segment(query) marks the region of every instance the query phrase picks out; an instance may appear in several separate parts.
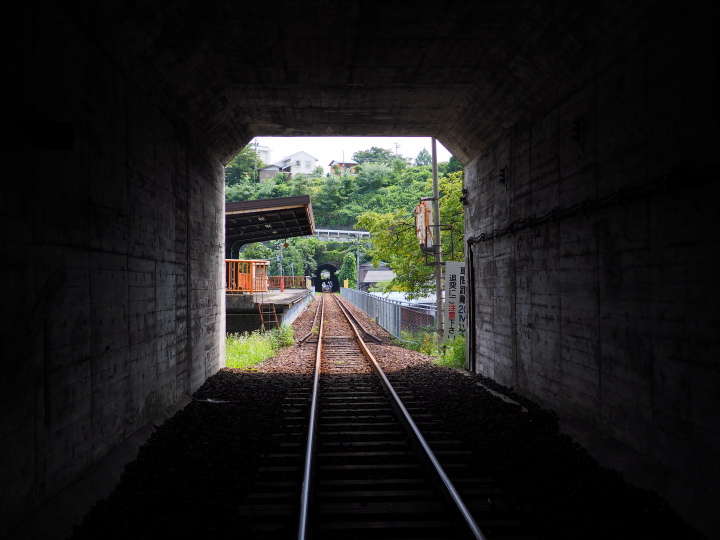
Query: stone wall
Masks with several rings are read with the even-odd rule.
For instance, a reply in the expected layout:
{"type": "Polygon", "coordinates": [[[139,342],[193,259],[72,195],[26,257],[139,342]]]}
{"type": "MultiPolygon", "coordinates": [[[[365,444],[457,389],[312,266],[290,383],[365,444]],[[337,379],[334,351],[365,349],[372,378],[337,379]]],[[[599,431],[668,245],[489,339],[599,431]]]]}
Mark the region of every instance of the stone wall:
{"type": "Polygon", "coordinates": [[[25,8],[15,20],[8,52],[14,60],[4,81],[12,140],[4,147],[1,228],[3,308],[2,323],[0,462],[0,536],[94,464],[117,445],[187,393],[193,392],[224,363],[223,263],[224,225],[223,168],[187,125],[174,119],[147,87],[142,89],[51,4],[42,9],[25,8]]]}
{"type": "Polygon", "coordinates": [[[475,282],[474,370],[590,424],[616,440],[666,466],[695,489],[718,493],[715,482],[720,472],[720,393],[718,276],[720,268],[717,234],[718,109],[709,78],[716,77],[714,64],[702,52],[712,46],[713,27],[698,13],[689,12],[667,19],[648,14],[621,38],[600,50],[593,61],[565,74],[566,91],[536,116],[510,128],[488,149],[465,168],[469,202],[466,208],[466,232],[475,282]],[[556,209],[557,213],[545,224],[538,219],[527,229],[528,217],[541,218],[556,209]],[[516,233],[501,235],[513,223],[516,233]]]}

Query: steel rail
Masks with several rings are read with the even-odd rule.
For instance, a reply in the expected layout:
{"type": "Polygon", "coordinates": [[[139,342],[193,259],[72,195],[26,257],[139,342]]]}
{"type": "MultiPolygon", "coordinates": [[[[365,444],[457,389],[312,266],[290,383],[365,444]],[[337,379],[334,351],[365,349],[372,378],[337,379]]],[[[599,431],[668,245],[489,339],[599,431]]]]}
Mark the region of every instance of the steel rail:
{"type": "Polygon", "coordinates": [[[314,457],[314,452],[317,429],[318,394],[322,348],[322,341],[324,329],[324,310],[325,296],[323,295],[321,305],[316,312],[320,311],[320,324],[318,336],[318,343],[315,360],[314,374],[312,394],[312,399],[310,409],[310,418],[303,475],[298,533],[298,540],[305,540],[308,536],[308,518],[311,494],[312,494],[312,477],[314,457]]]}
{"type": "Polygon", "coordinates": [[[407,410],[374,356],[365,343],[353,321],[348,319],[355,333],[357,341],[366,356],[370,361],[374,370],[381,380],[384,386],[395,402],[409,428],[424,451],[427,457],[441,481],[447,495],[454,503],[471,533],[476,540],[487,540],[472,516],[450,479],[447,475],[407,410]]]}
{"type": "Polygon", "coordinates": [[[343,300],[339,297],[335,296],[334,298],[345,315],[348,320],[355,323],[366,336],[373,341],[378,344],[382,343],[381,339],[365,329],[352,312],[349,311],[345,305],[343,300]]]}

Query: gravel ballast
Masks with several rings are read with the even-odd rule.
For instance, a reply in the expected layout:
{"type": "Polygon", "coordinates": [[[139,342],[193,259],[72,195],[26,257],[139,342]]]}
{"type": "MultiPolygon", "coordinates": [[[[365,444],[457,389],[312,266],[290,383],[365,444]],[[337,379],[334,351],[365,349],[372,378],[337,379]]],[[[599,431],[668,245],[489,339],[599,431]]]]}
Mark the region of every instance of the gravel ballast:
{"type": "MultiPolygon", "coordinates": [[[[384,341],[369,346],[392,382],[412,387],[437,419],[441,419],[449,432],[471,450],[475,472],[490,477],[503,489],[506,503],[538,539],[703,538],[654,493],[631,486],[616,472],[602,467],[580,446],[559,432],[557,415],[480,375],[434,365],[427,356],[391,345],[389,335],[361,312],[351,308],[364,326],[384,341]],[[517,403],[500,400],[491,390],[508,396],[517,403]]],[[[136,459],[127,466],[121,481],[111,496],[99,503],[76,529],[73,539],[148,538],[260,538],[246,530],[237,506],[250,491],[263,455],[273,452],[281,442],[271,435],[280,420],[283,400],[290,389],[310,385],[314,345],[295,345],[249,370],[223,369],[206,381],[187,406],[157,428],[136,459]]],[[[314,301],[293,325],[296,338],[311,331],[313,314],[320,302],[314,301]]]]}

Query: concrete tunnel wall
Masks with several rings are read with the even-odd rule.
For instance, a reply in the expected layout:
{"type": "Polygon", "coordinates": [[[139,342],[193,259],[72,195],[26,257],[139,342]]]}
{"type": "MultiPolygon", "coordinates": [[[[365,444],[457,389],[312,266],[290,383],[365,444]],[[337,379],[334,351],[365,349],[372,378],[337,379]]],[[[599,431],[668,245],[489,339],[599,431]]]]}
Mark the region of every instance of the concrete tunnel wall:
{"type": "Polygon", "coordinates": [[[30,70],[6,78],[12,111],[16,114],[11,151],[3,161],[2,228],[3,315],[2,328],[0,459],[0,536],[96,463],[113,448],[186,394],[194,392],[224,361],[223,259],[224,217],[224,169],[187,125],[168,116],[152,92],[133,83],[59,11],[48,10],[42,16],[18,21],[13,53],[30,70]]]}
{"type": "Polygon", "coordinates": [[[634,22],[633,39],[610,43],[577,74],[566,95],[526,122],[515,124],[464,169],[469,202],[466,208],[466,236],[471,244],[465,255],[474,269],[475,313],[471,351],[475,351],[475,370],[597,430],[668,469],[660,487],[696,523],[711,515],[719,497],[717,480],[720,476],[719,310],[717,217],[718,119],[715,91],[706,80],[718,67],[705,53],[716,28],[698,13],[687,12],[658,28],[650,14],[634,22]],[[609,208],[585,213],[484,242],[478,239],[519,220],[611,196],[624,189],[627,197],[609,208]],[[667,178],[664,189],[649,189],[632,201],[633,189],[667,178]]]}

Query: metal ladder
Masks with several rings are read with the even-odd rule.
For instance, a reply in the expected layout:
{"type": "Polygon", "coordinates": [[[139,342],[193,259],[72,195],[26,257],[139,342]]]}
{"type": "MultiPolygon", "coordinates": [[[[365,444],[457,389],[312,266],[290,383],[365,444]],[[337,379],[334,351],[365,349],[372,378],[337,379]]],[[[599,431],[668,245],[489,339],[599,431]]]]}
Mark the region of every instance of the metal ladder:
{"type": "Polygon", "coordinates": [[[261,292],[259,296],[258,308],[261,320],[262,328],[263,332],[270,330],[279,328],[280,326],[274,303],[267,302],[266,292],[261,292]]]}

